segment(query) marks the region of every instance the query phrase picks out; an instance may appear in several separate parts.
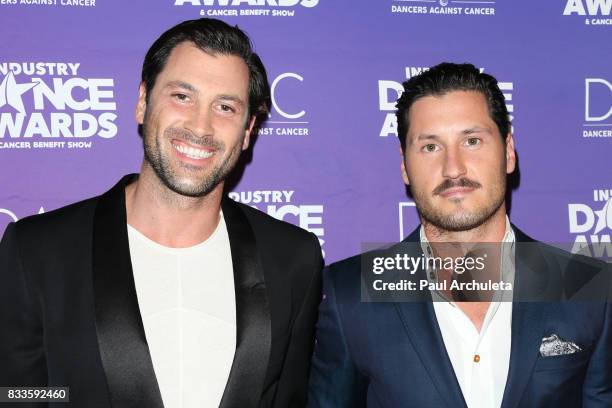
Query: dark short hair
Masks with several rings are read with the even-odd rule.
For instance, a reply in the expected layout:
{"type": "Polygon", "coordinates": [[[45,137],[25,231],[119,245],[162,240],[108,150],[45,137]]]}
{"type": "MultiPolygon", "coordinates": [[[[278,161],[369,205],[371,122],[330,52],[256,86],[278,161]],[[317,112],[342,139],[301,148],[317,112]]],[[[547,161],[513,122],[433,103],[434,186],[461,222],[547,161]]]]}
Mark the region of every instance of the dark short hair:
{"type": "Polygon", "coordinates": [[[498,81],[493,76],[480,72],[473,64],[458,64],[445,62],[439,64],[420,74],[411,78],[403,83],[404,91],[396,103],[397,129],[402,151],[406,146],[406,140],[409,127],[409,111],[414,102],[423,97],[430,96],[441,96],[453,91],[473,91],[482,93],[486,98],[491,119],[496,123],[501,136],[504,140],[510,131],[511,126],[503,94],[498,85],[498,81]]]}
{"type": "Polygon", "coordinates": [[[222,21],[215,19],[201,18],[201,19],[185,21],[169,29],[158,38],[149,49],[145,57],[142,69],[141,80],[145,87],[148,97],[155,84],[156,78],[163,69],[172,50],[178,45],[184,42],[190,42],[203,51],[212,55],[217,54],[238,56],[246,63],[249,73],[249,99],[248,103],[249,115],[259,116],[268,112],[270,104],[270,91],[265,69],[259,57],[253,50],[252,44],[247,34],[236,26],[231,26],[222,21]]]}

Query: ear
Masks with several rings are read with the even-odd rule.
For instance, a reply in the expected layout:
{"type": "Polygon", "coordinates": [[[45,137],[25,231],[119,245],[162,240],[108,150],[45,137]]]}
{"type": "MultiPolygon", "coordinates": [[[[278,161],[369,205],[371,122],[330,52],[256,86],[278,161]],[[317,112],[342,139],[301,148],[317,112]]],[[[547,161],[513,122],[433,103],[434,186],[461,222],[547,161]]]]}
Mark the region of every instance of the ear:
{"type": "Polygon", "coordinates": [[[250,136],[256,121],[256,116],[254,115],[252,116],[251,116],[246,127],[245,132],[245,136],[243,140],[242,150],[244,151],[244,150],[248,149],[250,141],[250,136]]]}
{"type": "Polygon", "coordinates": [[[514,144],[513,136],[510,132],[506,137],[506,147],[505,151],[506,157],[506,174],[510,174],[514,172],[516,165],[516,154],[514,144]]]}
{"type": "Polygon", "coordinates": [[[141,83],[139,87],[139,92],[138,99],[135,111],[135,116],[137,123],[141,125],[143,124],[146,110],[146,92],[144,83],[141,83]]]}
{"type": "Polygon", "coordinates": [[[401,165],[400,167],[402,178],[404,182],[406,185],[410,185],[410,183],[408,175],[406,170],[405,159],[405,155],[400,145],[399,151],[400,150],[401,161],[401,165]]]}

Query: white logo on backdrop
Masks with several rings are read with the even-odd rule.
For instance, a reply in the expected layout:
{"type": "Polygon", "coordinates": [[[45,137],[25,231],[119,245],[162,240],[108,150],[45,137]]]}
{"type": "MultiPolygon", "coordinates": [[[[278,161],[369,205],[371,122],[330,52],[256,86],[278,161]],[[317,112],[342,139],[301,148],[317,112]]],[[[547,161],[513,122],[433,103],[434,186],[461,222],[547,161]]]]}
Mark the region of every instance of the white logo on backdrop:
{"type": "MultiPolygon", "coordinates": [[[[379,110],[385,113],[385,117],[379,133],[379,137],[386,137],[391,135],[397,137],[397,119],[395,113],[395,109],[396,102],[403,92],[403,87],[400,82],[388,80],[378,80],[378,88],[379,110]]],[[[498,85],[503,94],[505,99],[510,121],[512,122],[514,118],[514,106],[513,97],[514,89],[513,82],[498,82],[498,85]]],[[[428,70],[430,67],[415,66],[405,67],[405,74],[407,80],[428,70]]],[[[484,73],[484,67],[479,70],[484,73]]]]}
{"type": "Polygon", "coordinates": [[[305,204],[294,200],[294,190],[258,190],[256,191],[235,191],[228,194],[231,199],[238,202],[249,205],[260,210],[277,219],[287,221],[313,233],[317,236],[322,247],[325,243],[324,238],[324,204],[305,204]]]}
{"type": "Polygon", "coordinates": [[[14,77],[13,72],[9,72],[5,77],[0,85],[0,108],[6,104],[7,104],[14,108],[21,114],[26,114],[22,98],[22,94],[39,84],[35,83],[17,84],[14,77]]]}
{"type": "Polygon", "coordinates": [[[312,8],[318,5],[319,0],[174,0],[174,6],[183,6],[188,5],[193,6],[210,7],[199,11],[200,16],[217,17],[240,16],[248,16],[265,17],[269,16],[276,17],[293,17],[296,13],[296,8],[312,8]]]}
{"type": "Polygon", "coordinates": [[[63,148],[90,148],[92,144],[91,138],[95,136],[104,139],[114,138],[117,133],[114,94],[114,80],[110,78],[85,78],[79,75],[80,63],[31,62],[18,63],[12,62],[0,62],[0,75],[5,75],[0,83],[0,141],[0,148],[19,148],[23,149],[38,148],[52,149],[63,148]]]}
{"type": "Polygon", "coordinates": [[[577,203],[568,204],[569,230],[570,234],[576,234],[574,243],[571,252],[576,253],[581,253],[590,256],[612,258],[612,245],[611,241],[612,223],[612,189],[595,189],[593,192],[593,204],[577,203]]]}
{"type": "Polygon", "coordinates": [[[464,15],[469,16],[491,16],[495,15],[496,0],[492,0],[397,0],[391,0],[391,12],[399,14],[424,14],[460,16],[464,15]]]}
{"type": "Polygon", "coordinates": [[[612,137],[612,83],[603,78],[585,78],[585,109],[584,113],[585,123],[583,123],[583,130],[582,135],[586,138],[591,138],[612,137]],[[602,102],[605,98],[595,101],[593,95],[596,91],[600,94],[604,94],[608,96],[607,102],[602,102]]]}
{"type": "MultiPolygon", "coordinates": [[[[19,219],[15,212],[5,208],[0,208],[0,238],[1,238],[4,227],[8,224],[12,222],[17,222],[19,219]]],[[[37,214],[41,214],[45,212],[44,208],[41,206],[37,214]]]]}
{"type": "Polygon", "coordinates": [[[563,11],[563,15],[568,16],[576,15],[579,16],[588,16],[584,21],[585,25],[612,25],[612,18],[610,18],[612,7],[612,0],[567,0],[565,7],[563,11]]]}
{"type": "Polygon", "coordinates": [[[96,6],[96,0],[1,0],[0,3],[2,5],[9,5],[32,6],[41,6],[45,7],[52,6],[61,6],[80,7],[92,7],[96,6]]]}
{"type": "MultiPolygon", "coordinates": [[[[304,82],[304,77],[298,73],[288,72],[278,74],[271,83],[271,94],[272,110],[269,115],[268,119],[258,133],[259,135],[293,136],[309,136],[309,130],[306,110],[302,108],[289,108],[288,105],[289,96],[286,90],[292,87],[301,87],[304,82]]],[[[295,105],[296,98],[292,98],[291,105],[295,105]]],[[[292,92],[291,95],[300,95],[303,93],[292,92]]]]}
{"type": "Polygon", "coordinates": [[[18,219],[14,212],[11,211],[7,209],[0,208],[0,214],[3,214],[8,216],[11,218],[11,222],[15,222],[19,220],[18,219]]]}
{"type": "Polygon", "coordinates": [[[276,89],[280,81],[285,79],[292,78],[297,80],[303,83],[303,77],[298,74],[294,73],[285,73],[276,77],[273,81],[271,85],[271,99],[273,108],[283,117],[289,119],[299,119],[305,115],[304,109],[297,113],[292,114],[284,112],[279,106],[277,101],[276,94],[276,89]]]}

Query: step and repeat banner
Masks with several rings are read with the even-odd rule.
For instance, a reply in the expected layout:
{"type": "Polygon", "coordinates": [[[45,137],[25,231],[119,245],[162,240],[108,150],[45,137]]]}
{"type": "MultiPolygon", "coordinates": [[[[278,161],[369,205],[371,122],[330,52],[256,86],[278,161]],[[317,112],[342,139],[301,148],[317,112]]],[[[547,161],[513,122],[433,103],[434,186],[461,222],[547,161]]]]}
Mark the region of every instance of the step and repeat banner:
{"type": "Polygon", "coordinates": [[[219,18],[243,28],[251,37],[268,71],[272,92],[272,111],[257,137],[249,164],[230,195],[235,199],[311,231],[319,237],[328,263],[359,252],[363,242],[396,242],[419,224],[415,210],[402,182],[394,107],[402,82],[442,61],[470,62],[498,78],[511,114],[520,167],[520,182],[512,195],[511,220],[536,239],[580,245],[610,241],[612,229],[612,0],[368,0],[0,0],[0,234],[9,222],[99,194],[111,187],[122,175],[138,171],[143,152],[134,117],[142,60],[147,49],[163,31],[183,20],[204,16],[219,18]]]}

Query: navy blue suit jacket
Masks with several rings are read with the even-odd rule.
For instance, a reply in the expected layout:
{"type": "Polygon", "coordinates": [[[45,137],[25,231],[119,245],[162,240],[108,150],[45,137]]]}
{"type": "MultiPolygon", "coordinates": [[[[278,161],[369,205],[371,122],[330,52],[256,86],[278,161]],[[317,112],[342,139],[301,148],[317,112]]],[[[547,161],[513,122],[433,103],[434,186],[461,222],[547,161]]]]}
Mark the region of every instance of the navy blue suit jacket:
{"type": "MultiPolygon", "coordinates": [[[[315,347],[311,372],[308,407],[313,408],[371,407],[408,408],[446,407],[450,408],[467,407],[446,350],[431,302],[403,302],[371,303],[361,302],[361,257],[357,256],[331,265],[324,271],[323,284],[324,295],[320,306],[315,347]]],[[[553,407],[592,408],[612,407],[612,303],[605,301],[610,292],[610,265],[593,259],[574,256],[539,243],[535,256],[516,255],[515,297],[518,290],[548,292],[543,298],[546,302],[513,302],[510,366],[501,408],[553,407]],[[539,348],[543,338],[553,334],[575,343],[583,349],[575,354],[541,357],[539,348]],[[593,283],[605,291],[603,300],[584,302],[550,301],[593,283]]],[[[517,242],[534,242],[519,230],[514,228],[517,242]]],[[[404,241],[419,242],[418,228],[404,241]]]]}

